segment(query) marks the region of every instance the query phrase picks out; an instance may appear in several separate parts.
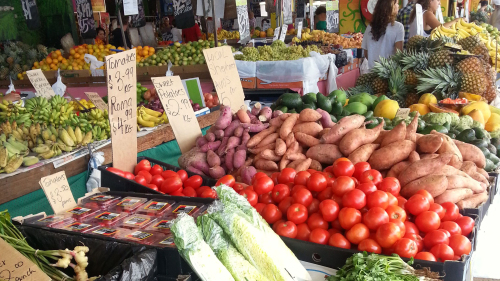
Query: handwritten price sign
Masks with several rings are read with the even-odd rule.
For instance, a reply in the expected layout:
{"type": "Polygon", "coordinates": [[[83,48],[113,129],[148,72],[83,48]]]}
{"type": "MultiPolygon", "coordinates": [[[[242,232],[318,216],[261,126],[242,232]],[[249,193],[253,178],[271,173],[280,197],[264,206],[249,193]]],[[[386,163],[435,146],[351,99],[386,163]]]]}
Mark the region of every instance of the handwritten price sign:
{"type": "Polygon", "coordinates": [[[195,145],[196,138],[202,135],[200,127],[190,103],[188,94],[187,94],[179,76],[170,76],[166,77],[151,77],[168,119],[180,148],[182,153],[186,152],[195,145]]]}
{"type": "Polygon", "coordinates": [[[48,281],[53,280],[49,277],[39,268],[32,262],[6,242],[0,238],[0,280],[15,281],[13,280],[34,281],[48,281]]]}
{"type": "Polygon", "coordinates": [[[108,109],[108,107],[106,103],[103,100],[98,93],[92,92],[85,92],[85,94],[92,102],[96,107],[96,108],[101,110],[104,111],[108,109]]]}
{"type": "Polygon", "coordinates": [[[106,57],[106,60],[108,96],[109,117],[111,128],[113,166],[122,170],[132,172],[137,162],[137,100],[136,93],[137,89],[136,66],[136,54],[135,50],[131,50],[112,55],[106,57]]]}
{"type": "Polygon", "coordinates": [[[51,206],[55,214],[64,211],[77,205],[75,201],[71,191],[64,170],[55,174],[45,177],[41,178],[39,183],[48,199],[51,206]]]}
{"type": "Polygon", "coordinates": [[[230,46],[224,46],[222,47],[212,48],[203,50],[204,56],[205,56],[208,68],[221,102],[223,105],[230,106],[233,114],[241,108],[246,108],[244,101],[244,94],[240,79],[232,53],[230,46]]]}
{"type": "Polygon", "coordinates": [[[56,95],[50,84],[43,73],[41,69],[34,69],[36,70],[31,70],[26,72],[27,75],[29,79],[36,91],[35,95],[38,96],[44,97],[48,99],[56,95]]]}

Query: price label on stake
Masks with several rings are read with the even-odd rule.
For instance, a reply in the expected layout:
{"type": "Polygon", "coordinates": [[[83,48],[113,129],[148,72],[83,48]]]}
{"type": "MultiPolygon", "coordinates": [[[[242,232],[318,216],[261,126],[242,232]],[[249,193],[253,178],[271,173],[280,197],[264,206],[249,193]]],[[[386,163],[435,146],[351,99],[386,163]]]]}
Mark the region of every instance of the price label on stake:
{"type": "Polygon", "coordinates": [[[200,127],[191,105],[189,101],[189,97],[186,92],[182,82],[179,76],[171,76],[167,77],[151,77],[153,83],[166,114],[182,153],[189,151],[195,144],[196,138],[203,135],[202,134],[200,127]]]}
{"type": "Polygon", "coordinates": [[[9,244],[0,238],[0,280],[6,280],[41,281],[48,281],[53,280],[48,276],[37,266],[30,260],[28,259],[9,244]]]}
{"type": "Polygon", "coordinates": [[[48,99],[56,95],[50,84],[43,73],[41,69],[34,69],[36,70],[31,70],[26,72],[27,75],[31,83],[35,89],[36,91],[35,95],[38,96],[44,97],[48,99]]]}
{"type": "Polygon", "coordinates": [[[96,107],[97,108],[103,111],[107,110],[108,108],[108,106],[103,100],[98,93],[92,92],[85,92],[85,94],[92,102],[96,107]]]}
{"type": "Polygon", "coordinates": [[[277,40],[278,40],[280,33],[280,27],[276,27],[274,31],[273,40],[273,42],[277,40]]]}
{"type": "Polygon", "coordinates": [[[397,110],[396,117],[399,117],[405,119],[409,116],[410,110],[409,108],[400,108],[397,110]]]}
{"type": "Polygon", "coordinates": [[[280,37],[279,35],[279,40],[283,41],[284,43],[288,27],[288,25],[284,24],[283,26],[282,24],[281,30],[280,37]]]}
{"type": "Polygon", "coordinates": [[[112,153],[113,167],[120,169],[124,171],[132,172],[137,162],[137,98],[136,93],[137,89],[136,66],[136,54],[135,50],[129,50],[112,55],[106,56],[106,60],[108,97],[108,112],[111,129],[112,153]]]}
{"type": "Polygon", "coordinates": [[[225,46],[221,47],[213,48],[203,50],[203,51],[210,74],[220,99],[221,104],[228,106],[230,106],[233,113],[237,112],[241,108],[246,108],[244,101],[244,94],[240,79],[231,50],[230,46],[225,46]]]}
{"type": "Polygon", "coordinates": [[[43,190],[53,210],[56,214],[76,206],[77,205],[75,201],[68,182],[64,170],[55,174],[45,177],[41,178],[39,183],[43,190]]]}

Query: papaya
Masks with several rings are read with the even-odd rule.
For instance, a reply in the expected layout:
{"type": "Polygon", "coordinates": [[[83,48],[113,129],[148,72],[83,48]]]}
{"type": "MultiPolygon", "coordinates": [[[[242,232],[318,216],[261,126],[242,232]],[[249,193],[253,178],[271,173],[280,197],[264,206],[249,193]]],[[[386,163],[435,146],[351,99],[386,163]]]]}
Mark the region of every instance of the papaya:
{"type": "Polygon", "coordinates": [[[471,102],[467,105],[462,108],[461,113],[464,115],[468,115],[472,110],[477,109],[481,111],[483,115],[485,122],[487,122],[491,115],[491,111],[489,106],[486,102],[482,101],[477,101],[475,102],[471,102]]]}
{"type": "Polygon", "coordinates": [[[453,113],[459,115],[459,112],[456,111],[442,106],[440,106],[437,104],[429,104],[427,105],[431,111],[435,113],[453,113]]]}
{"type": "Polygon", "coordinates": [[[432,104],[437,104],[437,98],[433,94],[427,93],[425,94],[423,94],[419,99],[418,103],[427,105],[432,104]]]}
{"type": "Polygon", "coordinates": [[[485,120],[483,114],[480,110],[476,109],[474,109],[467,114],[474,120],[484,125],[485,124],[485,120]]]}
{"type": "Polygon", "coordinates": [[[496,113],[492,113],[490,117],[487,121],[485,125],[485,130],[489,132],[492,132],[498,129],[500,129],[500,115],[496,113]]]}
{"type": "Polygon", "coordinates": [[[368,93],[362,93],[350,97],[348,105],[349,104],[356,102],[358,102],[362,103],[368,107],[369,108],[371,107],[373,103],[373,99],[371,97],[368,93]]]}
{"type": "Polygon", "coordinates": [[[416,111],[422,116],[430,112],[430,110],[428,106],[424,104],[413,104],[409,106],[410,110],[410,112],[412,112],[416,111]]]}
{"type": "Polygon", "coordinates": [[[366,113],[367,111],[367,107],[364,103],[358,102],[349,102],[349,104],[348,105],[344,107],[344,110],[351,113],[354,113],[362,115],[366,113]]]}

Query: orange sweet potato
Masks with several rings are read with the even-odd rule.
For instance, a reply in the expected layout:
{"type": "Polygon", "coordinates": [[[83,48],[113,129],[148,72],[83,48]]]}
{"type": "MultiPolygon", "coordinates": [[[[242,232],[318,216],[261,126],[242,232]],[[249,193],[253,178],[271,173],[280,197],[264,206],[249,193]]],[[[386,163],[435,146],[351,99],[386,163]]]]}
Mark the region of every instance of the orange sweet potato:
{"type": "Polygon", "coordinates": [[[400,162],[404,160],[408,157],[411,152],[415,150],[415,143],[411,141],[407,140],[402,140],[390,144],[373,152],[368,161],[372,168],[373,169],[382,170],[391,168],[395,164],[400,162]]]}
{"type": "Polygon", "coordinates": [[[381,147],[387,146],[389,144],[398,141],[404,140],[406,135],[406,124],[403,122],[401,122],[397,125],[385,135],[381,143],[381,147]]]}
{"type": "Polygon", "coordinates": [[[423,189],[427,191],[434,197],[439,196],[447,190],[448,182],[447,177],[443,175],[428,175],[410,182],[403,187],[400,192],[401,196],[408,198],[414,195],[418,191],[423,189]]]}
{"type": "Polygon", "coordinates": [[[440,169],[449,162],[451,158],[451,154],[445,154],[437,158],[431,159],[423,159],[412,163],[403,171],[399,174],[398,178],[400,182],[401,186],[404,186],[412,181],[422,177],[430,174],[440,169]]]}
{"type": "Polygon", "coordinates": [[[341,140],[339,144],[339,148],[341,152],[345,155],[349,155],[355,150],[361,146],[365,144],[370,144],[377,139],[381,129],[383,128],[383,122],[382,122],[373,129],[367,129],[363,128],[357,129],[352,130],[345,135],[341,140]]]}
{"type": "Polygon", "coordinates": [[[359,128],[364,123],[365,117],[361,115],[356,114],[342,118],[338,123],[333,126],[329,132],[321,137],[320,142],[326,144],[335,144],[339,142],[345,134],[354,129],[359,128]]]}
{"type": "Polygon", "coordinates": [[[361,162],[365,162],[369,159],[372,154],[379,146],[379,144],[366,144],[361,146],[355,150],[350,154],[349,155],[349,160],[354,164],[361,162]]]}
{"type": "Polygon", "coordinates": [[[323,164],[327,164],[331,165],[337,159],[343,157],[342,153],[340,151],[336,145],[332,144],[319,144],[308,149],[306,153],[307,157],[318,161],[323,164]]]}

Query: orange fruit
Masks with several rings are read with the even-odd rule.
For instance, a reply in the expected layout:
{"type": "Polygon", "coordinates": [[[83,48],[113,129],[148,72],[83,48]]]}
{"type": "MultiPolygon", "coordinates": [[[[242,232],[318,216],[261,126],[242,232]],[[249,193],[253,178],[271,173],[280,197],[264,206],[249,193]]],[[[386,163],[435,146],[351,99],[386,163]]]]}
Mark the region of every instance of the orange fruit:
{"type": "Polygon", "coordinates": [[[63,55],[62,54],[60,50],[56,50],[56,54],[59,56],[63,55]]]}
{"type": "Polygon", "coordinates": [[[78,55],[79,54],[81,55],[85,53],[85,50],[83,49],[79,49],[78,51],[78,55]]]}
{"type": "Polygon", "coordinates": [[[56,59],[58,55],[57,54],[56,52],[52,52],[50,55],[52,59],[56,59]]]}
{"type": "Polygon", "coordinates": [[[58,59],[53,59],[52,62],[53,64],[57,64],[59,62],[58,59]]]}
{"type": "Polygon", "coordinates": [[[145,48],[142,52],[143,57],[144,56],[148,56],[149,54],[149,53],[145,48]]]}
{"type": "Polygon", "coordinates": [[[80,58],[80,54],[78,53],[77,52],[74,56],[75,60],[76,59],[80,58]]]}
{"type": "Polygon", "coordinates": [[[52,58],[48,57],[47,56],[46,61],[49,65],[50,64],[52,63],[52,58]]]}
{"type": "Polygon", "coordinates": [[[75,50],[73,49],[70,50],[70,55],[74,55],[75,54],[75,50]]]}

